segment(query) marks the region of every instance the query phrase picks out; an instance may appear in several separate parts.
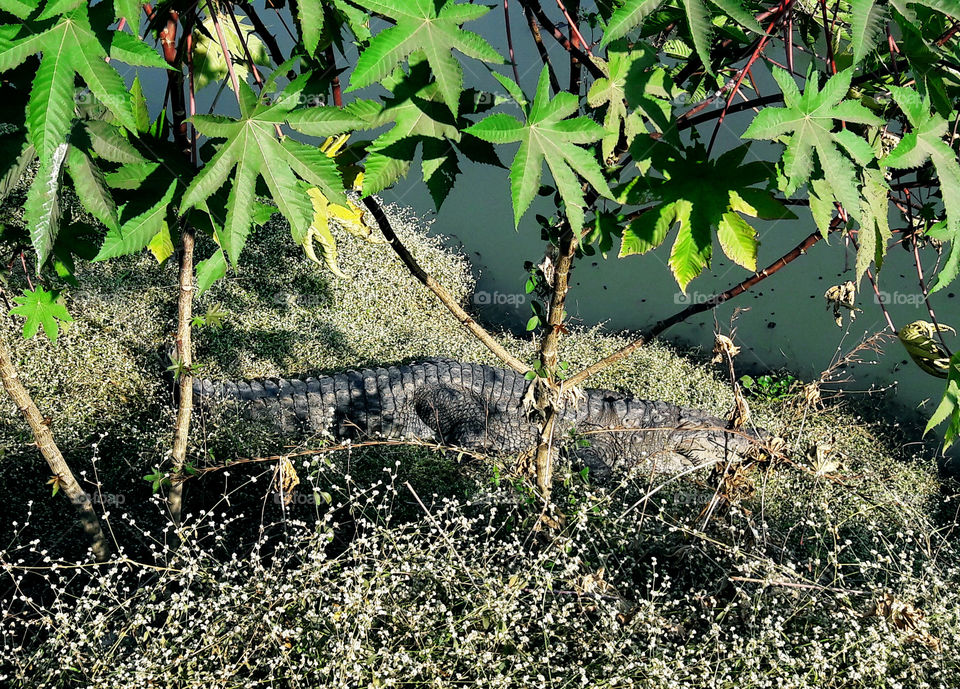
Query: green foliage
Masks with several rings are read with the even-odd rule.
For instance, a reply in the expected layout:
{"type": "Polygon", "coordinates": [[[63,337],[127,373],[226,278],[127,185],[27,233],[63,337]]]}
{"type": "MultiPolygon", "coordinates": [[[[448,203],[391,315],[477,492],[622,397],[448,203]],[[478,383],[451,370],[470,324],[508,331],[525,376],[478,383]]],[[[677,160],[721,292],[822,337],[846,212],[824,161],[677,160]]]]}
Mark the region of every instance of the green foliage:
{"type": "Polygon", "coordinates": [[[368,86],[389,76],[395,67],[414,53],[422,55],[429,64],[442,99],[454,115],[458,114],[463,81],[462,67],[450,52],[455,49],[467,56],[487,62],[502,63],[503,59],[487,41],[477,34],[462,29],[461,24],[484,16],[490,8],[482,5],[458,4],[450,0],[356,0],[358,5],[394,20],[395,26],[378,33],[359,57],[351,79],[350,90],[368,86]]]}
{"type": "Polygon", "coordinates": [[[765,374],[754,378],[748,375],[742,376],[739,381],[744,390],[753,397],[773,401],[781,401],[796,395],[796,387],[799,382],[797,378],[789,373],[785,374],[765,374]]]}
{"type": "Polygon", "coordinates": [[[930,160],[938,176],[942,201],[946,211],[946,234],[951,242],[951,250],[947,261],[938,274],[936,282],[931,291],[938,291],[951,282],[960,271],[960,164],[955,150],[944,141],[950,126],[946,119],[932,111],[929,97],[923,98],[913,89],[891,86],[891,91],[895,100],[908,120],[912,130],[905,134],[900,142],[882,161],[885,166],[900,169],[917,168],[930,160]]]}
{"type": "Polygon", "coordinates": [[[943,452],[946,452],[960,433],[960,351],[950,357],[947,379],[947,384],[941,401],[929,420],[924,431],[924,435],[945,421],[949,420],[944,435],[943,452]]]}
{"type": "Polygon", "coordinates": [[[879,127],[884,122],[862,104],[847,98],[853,74],[851,67],[829,78],[821,89],[815,76],[809,78],[802,95],[792,76],[776,66],[772,71],[781,89],[786,107],[765,109],[757,115],[743,137],[780,141],[786,145],[781,166],[780,186],[786,195],[791,197],[803,184],[810,183],[810,200],[815,219],[825,238],[828,234],[832,207],[837,203],[866,230],[857,262],[857,283],[872,259],[881,264],[889,233],[885,210],[888,188],[881,175],[871,175],[867,167],[874,163],[876,154],[869,141],[857,134],[850,125],[860,125],[870,128],[879,127]],[[867,178],[866,189],[861,191],[859,168],[867,178]],[[836,129],[836,120],[844,122],[844,128],[836,129]],[[882,207],[877,208],[878,193],[882,207]]]}
{"type": "Polygon", "coordinates": [[[755,186],[769,181],[772,172],[769,165],[759,162],[742,163],[750,146],[741,146],[711,160],[704,148],[698,145],[679,151],[666,144],[644,137],[637,139],[633,148],[634,157],[643,165],[649,165],[663,176],[645,175],[634,178],[620,194],[620,201],[636,206],[648,199],[656,199],[655,203],[640,213],[623,231],[620,253],[621,257],[648,252],[662,244],[672,227],[679,226],[669,260],[670,267],[682,290],[711,263],[714,227],[726,256],[750,271],[756,271],[757,243],[755,230],[739,214],[770,219],[795,217],[766,191],[755,186]],[[731,169],[737,169],[737,175],[730,175],[731,169]]]}
{"type": "Polygon", "coordinates": [[[21,296],[13,298],[18,305],[10,310],[10,313],[21,316],[25,319],[22,332],[25,339],[32,338],[38,331],[41,326],[50,342],[55,343],[62,327],[73,320],[61,300],[60,293],[55,290],[49,292],[39,286],[32,290],[24,290],[21,296]]]}
{"type": "MultiPolygon", "coordinates": [[[[710,0],[709,4],[704,0],[678,0],[682,7],[694,48],[706,68],[711,69],[709,50],[714,28],[711,19],[711,5],[715,6],[730,18],[757,33],[763,32],[752,13],[744,7],[744,0],[710,0]]],[[[663,4],[665,0],[625,0],[622,6],[616,10],[610,18],[603,39],[604,44],[624,36],[640,24],[655,10],[663,4]]]]}
{"type": "Polygon", "coordinates": [[[270,105],[259,99],[245,82],[240,82],[241,118],[236,120],[220,116],[200,115],[191,118],[198,131],[209,136],[225,139],[213,157],[190,183],[181,200],[181,213],[210,198],[226,181],[235,167],[235,179],[229,191],[224,226],[216,231],[219,242],[232,262],[236,263],[248,236],[254,219],[256,179],[262,178],[284,217],[289,221],[294,240],[301,244],[307,236],[313,213],[306,189],[298,179],[321,188],[328,198],[344,200],[341,178],[334,162],[321,151],[289,138],[278,141],[275,135],[275,126],[283,122],[296,103],[296,97],[304,85],[301,81],[286,90],[283,97],[270,105]]]}
{"type": "MultiPolygon", "coordinates": [[[[563,200],[571,226],[577,232],[583,228],[585,199],[576,174],[585,179],[601,196],[613,197],[594,154],[579,145],[595,142],[603,137],[605,130],[588,117],[567,118],[577,110],[578,98],[570,93],[561,93],[551,100],[549,93],[548,71],[546,65],[541,71],[535,96],[531,105],[527,106],[514,95],[525,116],[526,124],[505,113],[494,114],[465,130],[482,140],[501,144],[519,141],[521,145],[510,168],[511,191],[516,225],[539,190],[543,163],[547,164],[563,200]]],[[[501,82],[510,82],[512,95],[520,92],[519,87],[501,76],[501,82]]]]}

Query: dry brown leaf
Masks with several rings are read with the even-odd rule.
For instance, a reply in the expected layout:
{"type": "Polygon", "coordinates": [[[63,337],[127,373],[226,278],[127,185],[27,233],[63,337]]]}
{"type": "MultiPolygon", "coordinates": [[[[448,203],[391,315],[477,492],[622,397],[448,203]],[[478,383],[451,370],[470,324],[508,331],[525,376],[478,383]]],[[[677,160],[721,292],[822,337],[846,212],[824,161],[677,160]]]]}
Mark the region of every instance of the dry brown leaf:
{"type": "Polygon", "coordinates": [[[928,624],[922,612],[909,603],[899,600],[891,592],[884,592],[882,597],[874,600],[863,616],[868,617],[876,616],[885,618],[889,625],[906,634],[906,640],[920,643],[936,651],[941,651],[941,641],[929,633],[928,624]]]}
{"type": "Polygon", "coordinates": [[[289,506],[293,499],[293,491],[300,482],[298,475],[293,465],[288,458],[284,457],[279,463],[277,470],[275,484],[275,488],[280,494],[284,507],[289,506]]]}

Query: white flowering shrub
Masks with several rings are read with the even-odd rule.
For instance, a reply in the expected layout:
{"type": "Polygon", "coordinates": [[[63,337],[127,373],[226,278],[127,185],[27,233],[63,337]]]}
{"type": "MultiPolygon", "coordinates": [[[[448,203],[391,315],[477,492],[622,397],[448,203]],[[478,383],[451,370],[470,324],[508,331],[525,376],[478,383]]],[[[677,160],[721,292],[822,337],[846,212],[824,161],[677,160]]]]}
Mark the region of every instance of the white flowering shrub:
{"type": "MultiPolygon", "coordinates": [[[[786,467],[758,467],[754,494],[741,499],[711,488],[707,479],[633,477],[618,485],[598,487],[571,474],[558,492],[553,527],[540,520],[540,511],[523,483],[481,469],[455,490],[422,494],[404,461],[423,462],[429,451],[372,451],[311,458],[296,465],[301,483],[272,523],[229,512],[226,500],[186,522],[180,547],[172,529],[140,532],[144,556],[121,552],[116,561],[97,567],[53,561],[36,541],[0,552],[4,573],[0,683],[28,687],[322,687],[453,686],[750,687],[955,687],[960,618],[954,593],[960,583],[960,563],[949,532],[927,511],[880,487],[844,485],[786,467]],[[224,544],[252,521],[260,534],[240,551],[224,544]]],[[[271,466],[258,483],[262,496],[276,504],[271,466]]],[[[115,511],[112,520],[134,531],[134,518],[115,511]]]]}

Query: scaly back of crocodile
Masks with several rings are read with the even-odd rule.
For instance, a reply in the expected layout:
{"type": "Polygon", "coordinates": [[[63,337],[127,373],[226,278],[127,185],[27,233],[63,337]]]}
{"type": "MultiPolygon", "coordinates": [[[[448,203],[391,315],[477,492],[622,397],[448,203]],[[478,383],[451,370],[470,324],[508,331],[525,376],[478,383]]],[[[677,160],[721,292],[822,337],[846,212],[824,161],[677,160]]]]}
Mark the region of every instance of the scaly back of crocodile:
{"type": "MultiPolygon", "coordinates": [[[[325,433],[341,439],[371,437],[419,439],[492,454],[513,455],[533,450],[538,438],[537,426],[522,409],[527,382],[523,376],[511,370],[444,359],[432,359],[414,364],[353,370],[321,377],[235,382],[194,381],[194,392],[207,407],[234,403],[249,417],[270,422],[286,434],[325,433]]],[[[749,436],[724,431],[724,422],[701,411],[685,409],[663,402],[653,402],[605,390],[587,389],[577,405],[569,401],[563,409],[554,438],[599,478],[640,465],[669,470],[731,456],[745,456],[754,450],[749,436]],[[571,433],[577,434],[582,442],[570,443],[571,433]]]]}

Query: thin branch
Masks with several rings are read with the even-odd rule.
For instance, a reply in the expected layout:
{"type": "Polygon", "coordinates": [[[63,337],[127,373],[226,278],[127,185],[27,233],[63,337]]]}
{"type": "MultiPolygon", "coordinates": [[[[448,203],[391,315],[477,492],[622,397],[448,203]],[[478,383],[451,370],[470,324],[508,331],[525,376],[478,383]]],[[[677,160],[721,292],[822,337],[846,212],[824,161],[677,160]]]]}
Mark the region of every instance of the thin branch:
{"type": "Polygon", "coordinates": [[[549,54],[543,42],[539,26],[533,13],[529,6],[521,1],[521,4],[533,39],[542,62],[547,67],[550,83],[554,93],[558,93],[561,91],[560,84],[549,57],[549,54]]]}
{"type": "MultiPolygon", "coordinates": [[[[586,51],[586,54],[592,57],[592,54],[589,45],[585,40],[578,28],[575,18],[570,15],[562,0],[556,0],[557,4],[569,25],[571,35],[570,40],[571,46],[577,48],[581,48],[586,51]]],[[[578,0],[574,0],[575,7],[574,14],[578,14],[579,10],[579,4],[578,0]]]]}
{"type": "Polygon", "coordinates": [[[708,154],[712,149],[721,126],[732,105],[733,100],[749,70],[764,50],[783,14],[791,6],[792,0],[783,0],[781,4],[767,28],[765,34],[759,41],[744,67],[740,69],[734,85],[728,96],[724,107],[715,125],[707,150],[708,154]]]}
{"type": "MultiPolygon", "coordinates": [[[[573,53],[570,53],[569,58],[570,69],[569,80],[569,91],[579,96],[581,89],[582,74],[581,63],[573,53]]],[[[573,45],[577,47],[583,47],[587,49],[588,54],[590,54],[589,48],[563,4],[562,0],[557,0],[558,5],[563,9],[564,13],[568,18],[570,25],[570,40],[573,45]]],[[[579,0],[571,0],[573,8],[573,15],[578,17],[579,11],[579,0]]]]}
{"type": "Polygon", "coordinates": [[[380,204],[373,197],[365,197],[363,203],[373,216],[385,238],[398,256],[415,278],[433,292],[455,318],[486,346],[493,353],[511,368],[520,373],[526,373],[530,368],[511,354],[499,343],[462,308],[454,297],[438,282],[424,270],[399,239],[395,233],[387,216],[380,204]]]}
{"type": "Polygon", "coordinates": [[[952,24],[935,42],[938,47],[943,47],[960,29],[960,20],[952,24]]]}
{"type": "Polygon", "coordinates": [[[826,5],[826,0],[820,0],[820,5],[827,50],[827,61],[828,65],[831,69],[832,74],[837,74],[837,68],[834,56],[833,46],[832,25],[828,26],[827,10],[826,5]]]}
{"type": "Polygon", "coordinates": [[[226,64],[233,89],[239,101],[239,82],[233,64],[232,58],[228,48],[225,36],[216,9],[213,4],[213,0],[208,0],[207,4],[214,24],[223,56],[226,64]]]}
{"type": "MultiPolygon", "coordinates": [[[[605,358],[589,366],[565,381],[566,386],[577,386],[589,377],[624,359],[671,327],[697,314],[714,309],[721,304],[745,292],[758,283],[771,276],[803,254],[824,237],[817,229],[791,250],[762,270],[721,294],[715,295],[700,303],[693,304],[669,317],[658,322],[649,330],[631,343],[605,358]]],[[[838,228],[841,222],[839,217],[833,220],[830,227],[831,232],[838,228]]]]}
{"type": "Polygon", "coordinates": [[[577,58],[586,68],[595,79],[603,78],[604,74],[599,68],[590,58],[590,57],[572,43],[549,18],[538,3],[533,3],[529,0],[520,0],[522,5],[532,11],[541,25],[548,30],[561,46],[577,58]]]}
{"type": "Polygon", "coordinates": [[[251,21],[255,31],[260,37],[270,54],[271,58],[277,66],[281,64],[285,61],[275,36],[272,35],[250,2],[242,1],[237,3],[251,21]]]}
{"type": "MultiPolygon", "coordinates": [[[[885,302],[880,293],[875,279],[871,270],[867,267],[866,273],[876,297],[876,301],[880,307],[889,328],[895,335],[898,332],[886,308],[885,302]]],[[[852,232],[848,231],[847,234],[856,251],[859,252],[859,246],[854,237],[852,232]]]]}
{"type": "Polygon", "coordinates": [[[342,90],[339,74],[337,72],[336,59],[332,44],[325,49],[325,56],[329,64],[328,68],[332,74],[331,84],[331,88],[334,104],[338,107],[343,107],[342,90]]]}
{"type": "Polygon", "coordinates": [[[916,235],[915,233],[912,240],[914,260],[917,272],[919,283],[927,310],[944,349],[947,353],[948,357],[952,357],[952,353],[946,343],[944,335],[941,329],[932,306],[929,300],[929,295],[924,276],[916,235]]]}
{"type": "Polygon", "coordinates": [[[511,26],[509,12],[509,0],[503,0],[504,14],[505,30],[508,47],[508,52],[513,73],[515,82],[519,84],[520,79],[516,62],[512,36],[511,26]]]}
{"type": "Polygon", "coordinates": [[[258,86],[262,89],[263,85],[263,80],[256,65],[252,55],[249,49],[248,43],[243,36],[243,33],[232,7],[227,8],[239,41],[244,51],[247,62],[258,86]]]}
{"type": "Polygon", "coordinates": [[[0,329],[0,382],[28,424],[33,434],[36,447],[47,462],[60,488],[77,510],[85,532],[91,539],[93,552],[97,561],[104,561],[110,556],[111,548],[89,496],[80,486],[56,443],[49,426],[20,379],[5,338],[4,332],[0,329]]]}

